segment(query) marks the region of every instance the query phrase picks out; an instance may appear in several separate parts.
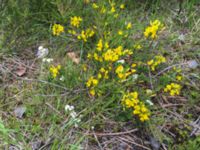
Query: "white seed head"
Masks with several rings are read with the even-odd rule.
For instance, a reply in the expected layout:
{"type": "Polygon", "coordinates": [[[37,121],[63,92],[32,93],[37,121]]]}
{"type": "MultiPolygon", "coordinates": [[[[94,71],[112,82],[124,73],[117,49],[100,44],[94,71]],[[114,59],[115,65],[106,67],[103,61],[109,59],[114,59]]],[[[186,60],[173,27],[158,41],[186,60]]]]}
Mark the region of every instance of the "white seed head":
{"type": "Polygon", "coordinates": [[[39,58],[43,58],[48,55],[49,51],[48,48],[43,48],[43,46],[39,46],[38,49],[36,56],[39,58]]]}

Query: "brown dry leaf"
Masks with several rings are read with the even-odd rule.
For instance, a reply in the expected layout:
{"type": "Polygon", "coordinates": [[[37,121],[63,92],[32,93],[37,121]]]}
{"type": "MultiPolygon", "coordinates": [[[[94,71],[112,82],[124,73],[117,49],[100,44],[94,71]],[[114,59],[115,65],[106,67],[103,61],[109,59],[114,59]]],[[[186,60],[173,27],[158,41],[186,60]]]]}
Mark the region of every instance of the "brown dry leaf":
{"type": "Polygon", "coordinates": [[[79,64],[80,63],[80,59],[75,52],[68,52],[67,55],[74,63],[79,64]]]}
{"type": "Polygon", "coordinates": [[[19,66],[15,72],[15,74],[16,74],[20,77],[24,75],[26,72],[26,68],[22,66],[19,66]]]}

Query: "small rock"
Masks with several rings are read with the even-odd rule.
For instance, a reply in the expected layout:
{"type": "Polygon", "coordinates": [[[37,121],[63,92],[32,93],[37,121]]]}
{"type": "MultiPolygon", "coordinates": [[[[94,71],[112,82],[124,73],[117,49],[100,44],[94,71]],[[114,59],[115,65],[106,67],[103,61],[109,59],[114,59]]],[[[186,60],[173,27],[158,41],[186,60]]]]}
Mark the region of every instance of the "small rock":
{"type": "Polygon", "coordinates": [[[26,110],[26,107],[22,106],[18,106],[20,107],[15,108],[14,113],[15,116],[21,119],[23,116],[26,110]]]}
{"type": "Polygon", "coordinates": [[[17,146],[12,145],[10,146],[9,146],[8,150],[19,150],[19,148],[15,147],[17,146]]]}
{"type": "Polygon", "coordinates": [[[157,141],[154,137],[150,137],[150,143],[153,149],[154,150],[159,150],[159,149],[161,145],[158,140],[157,141]]]}
{"type": "Polygon", "coordinates": [[[197,68],[198,64],[196,60],[191,60],[187,62],[189,68],[193,69],[197,68]]]}
{"type": "Polygon", "coordinates": [[[33,150],[38,150],[42,145],[43,144],[42,141],[38,140],[38,141],[33,142],[30,144],[32,149],[33,150]]]}

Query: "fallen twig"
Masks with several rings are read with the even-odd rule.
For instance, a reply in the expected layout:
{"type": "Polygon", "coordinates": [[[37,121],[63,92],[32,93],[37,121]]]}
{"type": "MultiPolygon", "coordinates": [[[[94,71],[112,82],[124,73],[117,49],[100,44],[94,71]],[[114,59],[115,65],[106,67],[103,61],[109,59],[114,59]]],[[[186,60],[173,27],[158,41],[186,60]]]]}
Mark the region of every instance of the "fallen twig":
{"type": "Polygon", "coordinates": [[[187,65],[189,63],[182,63],[180,64],[175,64],[171,66],[169,66],[161,71],[152,77],[154,78],[158,76],[171,69],[177,66],[187,65]]]}
{"type": "Polygon", "coordinates": [[[147,147],[137,143],[129,139],[129,140],[126,139],[122,137],[117,137],[122,140],[133,144],[137,146],[147,150],[151,150],[151,149],[147,147]]]}
{"type": "MultiPolygon", "coordinates": [[[[136,129],[134,129],[124,132],[108,133],[95,133],[95,135],[98,136],[114,136],[121,135],[128,134],[138,131],[137,127],[136,129]]],[[[93,135],[94,133],[87,133],[84,135],[93,135]]]]}

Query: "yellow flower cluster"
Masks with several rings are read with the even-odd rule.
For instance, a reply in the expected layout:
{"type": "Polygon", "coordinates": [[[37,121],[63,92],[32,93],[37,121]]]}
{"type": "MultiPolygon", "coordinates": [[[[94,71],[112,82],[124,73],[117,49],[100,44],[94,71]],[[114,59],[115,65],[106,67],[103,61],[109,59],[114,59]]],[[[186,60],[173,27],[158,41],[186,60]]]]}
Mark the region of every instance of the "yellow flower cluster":
{"type": "Polygon", "coordinates": [[[118,46],[118,47],[113,49],[109,49],[105,52],[102,54],[105,61],[111,62],[115,62],[115,61],[119,60],[120,57],[126,55],[131,55],[134,53],[132,51],[127,49],[125,50],[124,51],[122,46],[118,46]]]}
{"type": "Polygon", "coordinates": [[[108,79],[109,78],[108,74],[110,69],[111,71],[111,68],[108,69],[108,70],[102,67],[99,71],[98,76],[98,77],[100,80],[103,76],[104,79],[108,79]]]}
{"type": "Polygon", "coordinates": [[[126,78],[137,71],[135,70],[136,64],[132,64],[131,67],[131,69],[127,68],[129,69],[124,69],[123,65],[120,65],[116,68],[115,73],[117,74],[118,78],[120,78],[122,81],[126,79],[126,78]]]}
{"type": "Polygon", "coordinates": [[[81,21],[82,23],[82,18],[81,17],[73,16],[75,17],[71,17],[70,20],[70,24],[75,27],[78,28],[79,28],[81,21]]]}
{"type": "Polygon", "coordinates": [[[80,35],[79,35],[76,37],[80,40],[84,40],[82,41],[87,42],[88,38],[92,37],[93,35],[94,37],[95,31],[92,29],[89,28],[85,30],[82,30],[80,35]]]}
{"type": "MultiPolygon", "coordinates": [[[[116,73],[117,77],[121,80],[118,81],[124,81],[127,77],[136,72],[135,68],[136,66],[136,64],[132,64],[131,67],[127,67],[127,65],[126,64],[126,69],[121,65],[117,66],[116,68],[114,67],[116,62],[123,56],[125,56],[125,57],[133,54],[133,52],[131,50],[127,49],[124,50],[122,46],[119,46],[115,48],[110,48],[109,44],[107,41],[103,41],[103,39],[99,39],[99,40],[96,45],[96,51],[93,53],[88,53],[87,57],[88,59],[92,59],[96,61],[101,62],[101,67],[97,73],[95,81],[96,80],[98,79],[100,83],[100,81],[105,79],[109,79],[109,75],[113,73],[116,73]],[[105,67],[105,63],[106,65],[108,67],[105,67]]],[[[93,81],[91,80],[94,80],[94,77],[91,77],[86,84],[87,86],[91,88],[90,93],[90,94],[94,96],[95,95],[95,91],[93,86],[90,87],[90,85],[93,81]]]]}
{"type": "Polygon", "coordinates": [[[143,122],[149,120],[150,113],[148,109],[144,104],[144,103],[139,100],[138,96],[138,92],[131,92],[126,94],[125,94],[122,99],[122,105],[126,107],[127,108],[132,108],[133,110],[133,114],[138,116],[140,120],[141,121],[143,122]]]}
{"type": "Polygon", "coordinates": [[[109,46],[108,42],[103,42],[103,41],[101,38],[96,45],[96,48],[97,52],[92,53],[94,54],[88,53],[87,58],[89,59],[94,58],[94,60],[101,62],[105,61],[107,62],[111,62],[109,63],[115,62],[120,59],[121,56],[130,55],[134,54],[133,53],[131,50],[127,49],[123,50],[123,47],[121,46],[116,47],[118,48],[112,48],[114,49],[109,48],[109,46]]]}
{"type": "Polygon", "coordinates": [[[113,62],[117,61],[122,53],[121,50],[123,49],[120,47],[116,50],[119,52],[115,52],[117,51],[115,50],[110,49],[106,51],[103,55],[104,60],[107,61],[113,62]]]}
{"type": "Polygon", "coordinates": [[[54,24],[52,28],[53,35],[58,36],[62,33],[64,32],[64,27],[62,25],[58,24],[54,24]]]}
{"type": "Polygon", "coordinates": [[[89,78],[86,84],[87,87],[90,88],[89,94],[90,93],[93,97],[95,94],[95,89],[94,89],[98,84],[99,82],[97,78],[96,80],[93,76],[89,78]]]}
{"type": "Polygon", "coordinates": [[[139,44],[135,44],[133,47],[137,50],[141,50],[142,48],[143,47],[139,44]]]}
{"type": "Polygon", "coordinates": [[[50,74],[51,73],[53,78],[56,78],[58,75],[61,68],[61,65],[54,66],[52,65],[49,70],[50,70],[50,74]]]}
{"type": "Polygon", "coordinates": [[[146,38],[151,37],[152,39],[156,39],[157,37],[157,33],[161,28],[162,30],[163,26],[159,20],[154,20],[156,21],[150,22],[150,26],[146,27],[145,32],[144,30],[144,35],[146,38]]]}
{"type": "Polygon", "coordinates": [[[76,35],[78,33],[74,30],[68,30],[68,34],[69,33],[73,35],[76,35]]]}
{"type": "Polygon", "coordinates": [[[181,85],[174,83],[170,83],[172,84],[169,84],[165,87],[164,92],[170,92],[168,93],[172,96],[179,95],[180,94],[181,86],[181,85]]]}
{"type": "Polygon", "coordinates": [[[177,81],[180,81],[184,78],[180,75],[177,75],[176,78],[177,81]]]}
{"type": "Polygon", "coordinates": [[[155,69],[159,64],[164,63],[166,62],[166,58],[160,55],[156,55],[158,56],[155,56],[155,58],[150,60],[150,61],[147,62],[147,63],[151,68],[152,71],[155,71],[155,69]]]}
{"type": "Polygon", "coordinates": [[[98,85],[98,81],[99,80],[95,79],[93,76],[89,78],[86,84],[87,88],[88,87],[94,86],[93,87],[98,85]]]}
{"type": "Polygon", "coordinates": [[[119,7],[119,9],[117,8],[116,3],[109,1],[109,5],[111,6],[106,5],[106,8],[103,4],[103,6],[96,4],[98,3],[93,3],[92,5],[93,9],[95,9],[99,11],[101,15],[102,14],[107,14],[105,13],[110,14],[113,16],[115,17],[113,18],[118,18],[119,14],[118,13],[119,11],[117,10],[122,9],[121,10],[125,9],[125,5],[123,4],[122,3],[119,7]]]}

